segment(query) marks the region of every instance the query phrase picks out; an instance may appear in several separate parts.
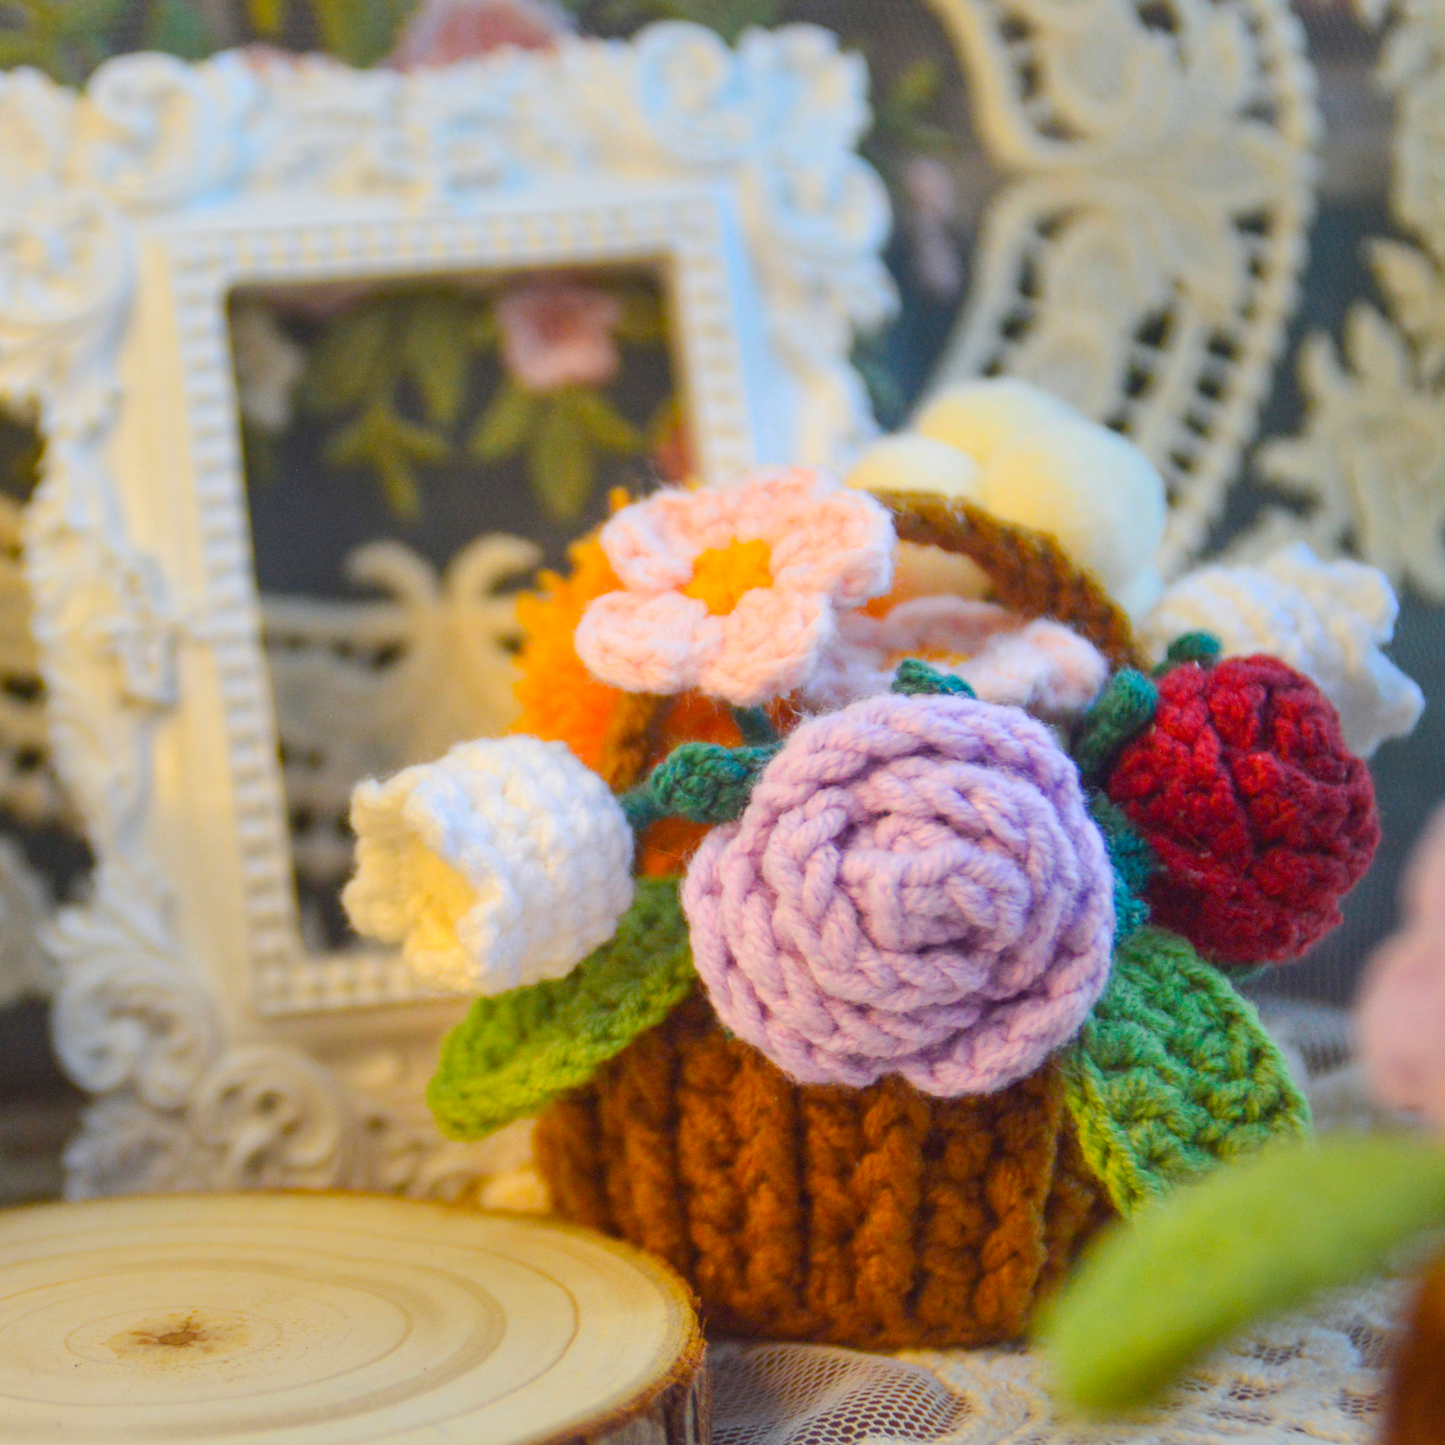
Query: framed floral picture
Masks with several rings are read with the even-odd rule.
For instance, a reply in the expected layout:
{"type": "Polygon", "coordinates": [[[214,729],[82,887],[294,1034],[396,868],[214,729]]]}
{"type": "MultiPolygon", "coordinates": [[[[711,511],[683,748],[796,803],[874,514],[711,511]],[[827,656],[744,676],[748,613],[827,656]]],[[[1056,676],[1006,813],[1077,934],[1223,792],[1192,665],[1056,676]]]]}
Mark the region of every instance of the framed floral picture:
{"type": "Polygon", "coordinates": [[[381,1187],[436,1194],[473,1186],[493,1165],[436,1134],[421,1100],[439,1036],[461,1008],[346,933],[334,901],[348,861],[344,803],[355,782],[508,725],[515,591],[604,514],[613,488],[641,491],[670,475],[716,480],[768,459],[842,463],[875,426],[851,354],[856,332],[886,315],[894,297],[880,254],[890,224],[886,190],[854,148],[867,119],[865,67],[820,29],[751,34],[736,52],[703,27],[670,22],[621,43],[582,39],[409,75],[248,51],[193,64],[153,54],[105,63],[79,94],[23,69],[0,77],[6,211],[17,243],[0,250],[0,400],[38,415],[44,446],[40,484],[24,515],[26,562],[55,765],[96,859],[89,894],[56,922],[55,1041],[67,1071],[95,1097],[69,1155],[71,1192],[258,1184],[381,1187]]]}

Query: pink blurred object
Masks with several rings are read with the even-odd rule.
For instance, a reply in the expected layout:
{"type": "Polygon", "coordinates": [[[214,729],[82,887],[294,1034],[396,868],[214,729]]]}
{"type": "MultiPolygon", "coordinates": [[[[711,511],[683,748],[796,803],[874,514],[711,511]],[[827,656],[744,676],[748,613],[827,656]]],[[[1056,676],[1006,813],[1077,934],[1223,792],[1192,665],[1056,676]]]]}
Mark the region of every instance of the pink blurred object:
{"type": "Polygon", "coordinates": [[[579,284],[550,282],[523,286],[505,295],[496,305],[496,315],[503,334],[503,358],[510,373],[533,391],[550,392],[569,385],[597,386],[611,382],[621,365],[621,356],[612,334],[622,319],[621,303],[597,289],[579,284]]]}
{"type": "Polygon", "coordinates": [[[958,215],[957,193],[953,177],[947,168],[934,157],[914,156],[903,168],[903,187],[912,205],[909,229],[913,266],[925,287],[938,297],[954,297],[962,288],[964,279],[960,248],[951,228],[958,215]]]}
{"type": "Polygon", "coordinates": [[[1376,951],[1364,978],[1357,1013],[1359,1051],[1372,1092],[1380,1103],[1425,1115],[1437,1129],[1445,1130],[1445,810],[1444,806],[1435,813],[1413,857],[1404,890],[1406,918],[1403,928],[1376,951]]]}
{"type": "Polygon", "coordinates": [[[970,684],[981,701],[1021,707],[1053,722],[1074,719],[1090,705],[1108,680],[1108,663],[1092,644],[1060,623],[1045,619],[1026,620],[990,602],[944,595],[915,598],[899,604],[880,618],[858,611],[840,617],[837,635],[824,650],[803,694],[808,705],[831,709],[889,691],[898,664],[904,657],[918,657],[970,684]]]}
{"type": "Polygon", "coordinates": [[[554,50],[559,38],[572,29],[570,18],[559,6],[540,0],[421,0],[384,65],[399,70],[448,65],[486,54],[506,46],[530,50],[554,50]]]}

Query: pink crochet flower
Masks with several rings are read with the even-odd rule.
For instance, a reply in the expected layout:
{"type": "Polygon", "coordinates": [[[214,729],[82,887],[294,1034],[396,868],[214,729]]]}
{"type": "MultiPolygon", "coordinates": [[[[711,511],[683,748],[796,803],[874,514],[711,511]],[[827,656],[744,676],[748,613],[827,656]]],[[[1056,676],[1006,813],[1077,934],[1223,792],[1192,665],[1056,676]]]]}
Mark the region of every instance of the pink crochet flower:
{"type": "Polygon", "coordinates": [[[667,489],[617,512],[601,531],[602,547],[625,590],[605,594],[590,604],[575,634],[576,653],[597,679],[628,691],[668,695],[693,688],[740,706],[753,706],[791,691],[806,680],[820,651],[834,635],[836,609],[855,606],[888,589],[896,544],[890,517],[875,499],[809,467],[765,468],[727,486],[691,490],[667,489]]]}
{"type": "Polygon", "coordinates": [[[542,282],[517,288],[501,298],[494,309],[502,332],[503,359],[509,372],[532,391],[551,392],[570,385],[597,386],[612,381],[622,361],[613,333],[623,317],[618,300],[593,287],[569,282],[542,282]]]}
{"type": "Polygon", "coordinates": [[[798,726],[762,775],[740,820],[710,832],[691,864],[682,892],[697,969],[721,1022],[799,1082],[863,1087],[894,1072],[925,1093],[946,1097],[993,1092],[1027,1075],[1079,1030],[1108,979],[1114,930],[1113,877],[1103,840],[1087,812],[1077,770],[1041,724],[1020,711],[958,697],[887,695],[798,726]]]}
{"type": "Polygon", "coordinates": [[[1359,1050],[1372,1091],[1380,1102],[1396,1108],[1424,1113],[1438,1129],[1445,1130],[1445,810],[1438,810],[1414,856],[1405,888],[1406,921],[1403,929],[1378,949],[1365,976],[1358,1013],[1359,1050]]]}
{"type": "Polygon", "coordinates": [[[558,6],[535,0],[422,0],[408,21],[396,45],[384,63],[392,69],[407,70],[417,67],[447,65],[489,53],[505,45],[534,50],[553,50],[559,37],[571,28],[569,17],[558,6]]]}
{"type": "Polygon", "coordinates": [[[830,709],[889,691],[899,661],[913,656],[968,682],[980,700],[1023,708],[1052,721],[1077,718],[1093,701],[1109,678],[1109,663],[1089,641],[1062,624],[1044,618],[1028,621],[990,602],[947,595],[918,597],[898,604],[880,619],[857,611],[840,618],[837,638],[824,652],[804,692],[804,704],[830,709]]]}

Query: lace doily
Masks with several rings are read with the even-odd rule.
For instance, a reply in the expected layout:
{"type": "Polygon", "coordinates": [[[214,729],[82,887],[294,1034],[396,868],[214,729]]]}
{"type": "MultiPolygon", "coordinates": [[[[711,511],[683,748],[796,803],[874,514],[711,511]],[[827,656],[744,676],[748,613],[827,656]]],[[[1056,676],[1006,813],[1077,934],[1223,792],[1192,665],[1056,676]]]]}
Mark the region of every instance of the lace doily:
{"type": "Polygon", "coordinates": [[[998,1350],[913,1353],[894,1358],[814,1346],[722,1343],[710,1350],[714,1375],[714,1445],[1052,1445],[1204,1445],[1245,1440],[1261,1445],[1302,1441],[1364,1443],[1377,1433],[1388,1356],[1405,1286],[1385,1283],[1333,1297],[1310,1315],[1269,1324],[1213,1358],[1177,1388],[1167,1409],[1123,1423],[1088,1424],[1058,1419],[1048,1393],[1045,1364],[1036,1354],[998,1350]]]}

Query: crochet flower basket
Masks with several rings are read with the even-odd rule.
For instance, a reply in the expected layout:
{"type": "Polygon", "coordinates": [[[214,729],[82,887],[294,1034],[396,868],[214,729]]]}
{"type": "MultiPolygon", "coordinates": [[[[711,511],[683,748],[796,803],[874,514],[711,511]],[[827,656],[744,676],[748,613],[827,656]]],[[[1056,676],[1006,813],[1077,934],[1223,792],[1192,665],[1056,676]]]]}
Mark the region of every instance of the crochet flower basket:
{"type": "Polygon", "coordinates": [[[1237,675],[1201,633],[1178,639],[1156,677],[1146,674],[1127,616],[1058,543],[957,498],[865,495],[806,469],[777,469],[720,488],[664,491],[625,507],[523,606],[522,737],[475,743],[357,793],[358,870],[344,897],[358,930],[397,944],[423,977],[482,995],[446,1041],[428,1099],[444,1133],[472,1139],[536,1113],[536,1158],[558,1211],[657,1252],[690,1281],[714,1330],[867,1347],[980,1345],[1015,1339],[1090,1232],[1239,1153],[1307,1130],[1307,1108],[1273,1045],[1223,969],[1260,938],[1270,959],[1318,934],[1374,847],[1368,779],[1311,682],[1266,658],[1237,675]],[[968,556],[989,579],[990,596],[889,596],[898,537],[968,556]],[[1232,777],[1236,807],[1199,809],[1232,777]],[[1224,845],[1231,856],[1205,869],[1191,851],[1224,845]],[[1278,926],[1299,895],[1298,928],[1278,926]]]}

